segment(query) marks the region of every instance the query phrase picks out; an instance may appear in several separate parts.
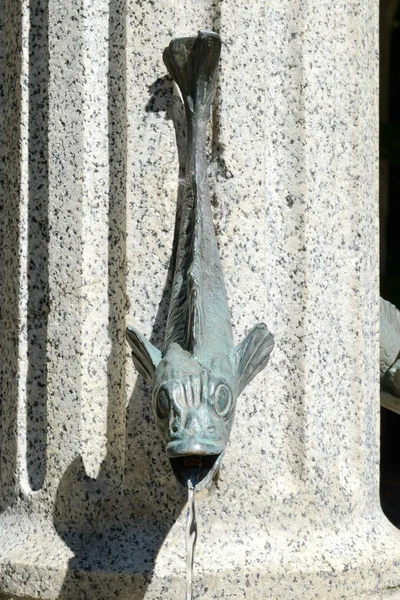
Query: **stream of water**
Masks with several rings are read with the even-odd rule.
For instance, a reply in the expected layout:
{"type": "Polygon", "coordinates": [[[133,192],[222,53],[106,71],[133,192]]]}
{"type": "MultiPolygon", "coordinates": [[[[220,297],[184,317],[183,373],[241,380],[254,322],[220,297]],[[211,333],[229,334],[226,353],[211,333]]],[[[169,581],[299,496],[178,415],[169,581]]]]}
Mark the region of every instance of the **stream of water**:
{"type": "Polygon", "coordinates": [[[186,600],[192,600],[193,569],[194,559],[194,553],[197,537],[197,526],[195,510],[195,494],[196,490],[190,478],[187,483],[188,487],[188,506],[186,526],[186,549],[187,573],[186,600]]]}

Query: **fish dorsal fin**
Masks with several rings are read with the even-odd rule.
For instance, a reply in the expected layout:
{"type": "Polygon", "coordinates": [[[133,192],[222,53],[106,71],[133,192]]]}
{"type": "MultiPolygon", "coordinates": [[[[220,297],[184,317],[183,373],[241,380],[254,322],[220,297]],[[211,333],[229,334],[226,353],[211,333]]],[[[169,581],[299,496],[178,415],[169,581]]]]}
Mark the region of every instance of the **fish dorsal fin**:
{"type": "Polygon", "coordinates": [[[220,36],[213,31],[201,30],[197,37],[180,38],[173,40],[163,53],[163,58],[168,70],[180,89],[184,100],[190,110],[194,114],[204,111],[208,112],[211,105],[221,48],[220,36]]]}
{"type": "Polygon", "coordinates": [[[235,348],[237,375],[237,380],[238,396],[244,388],[267,364],[274,345],[274,338],[267,328],[265,324],[261,323],[256,325],[247,335],[243,341],[235,348]]]}
{"type": "Polygon", "coordinates": [[[132,355],[133,361],[137,370],[148,383],[152,383],[155,370],[162,357],[160,351],[135,329],[132,327],[128,327],[126,331],[127,340],[132,350],[132,355]]]}

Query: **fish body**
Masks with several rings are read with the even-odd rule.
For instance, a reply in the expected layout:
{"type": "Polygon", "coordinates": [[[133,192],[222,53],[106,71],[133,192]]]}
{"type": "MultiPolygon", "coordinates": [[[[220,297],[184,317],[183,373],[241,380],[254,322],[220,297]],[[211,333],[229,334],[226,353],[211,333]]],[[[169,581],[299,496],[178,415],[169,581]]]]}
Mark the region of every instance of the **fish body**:
{"type": "Polygon", "coordinates": [[[196,482],[198,489],[207,485],[218,468],[228,441],[235,411],[237,397],[252,378],[266,366],[273,347],[273,337],[264,324],[257,324],[237,347],[234,343],[230,315],[220,258],[214,229],[207,176],[206,153],[206,131],[212,104],[221,47],[220,37],[214,32],[200,31],[197,37],[174,39],[164,53],[164,62],[181,92],[185,108],[187,128],[186,188],[180,221],[173,282],[164,342],[161,351],[157,349],[133,327],[127,328],[127,339],[132,349],[132,356],[137,369],[153,387],[153,405],[158,427],[165,441],[167,453],[178,480],[185,485],[195,464],[199,466],[196,482]]]}

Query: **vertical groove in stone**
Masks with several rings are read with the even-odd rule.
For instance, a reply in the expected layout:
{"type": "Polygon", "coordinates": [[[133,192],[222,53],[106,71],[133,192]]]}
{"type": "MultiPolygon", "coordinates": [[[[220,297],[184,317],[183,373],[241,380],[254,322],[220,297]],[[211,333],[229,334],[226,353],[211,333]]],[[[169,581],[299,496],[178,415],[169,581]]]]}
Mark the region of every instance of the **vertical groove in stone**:
{"type": "Polygon", "coordinates": [[[84,124],[83,101],[83,53],[85,48],[82,17],[83,7],[81,2],[67,3],[62,0],[49,0],[49,113],[48,136],[49,226],[49,246],[51,250],[48,263],[50,311],[47,324],[49,361],[47,370],[48,384],[48,429],[46,489],[53,494],[61,476],[73,495],[73,481],[66,471],[76,465],[81,448],[82,348],[82,235],[83,173],[84,124]]]}
{"type": "Polygon", "coordinates": [[[4,92],[6,100],[4,106],[4,202],[3,215],[2,286],[0,303],[2,307],[2,345],[1,349],[2,371],[2,450],[1,454],[2,466],[1,483],[3,504],[7,505],[18,493],[21,489],[28,491],[26,477],[26,307],[26,291],[27,179],[26,165],[27,161],[27,70],[28,66],[27,53],[27,7],[25,2],[10,2],[5,2],[5,28],[4,92]]]}
{"type": "Polygon", "coordinates": [[[49,306],[48,255],[49,250],[48,217],[48,86],[49,75],[48,54],[48,0],[31,0],[29,6],[30,23],[29,34],[29,162],[27,166],[29,182],[27,273],[28,278],[27,333],[27,353],[28,363],[26,399],[27,421],[27,467],[29,483],[33,490],[40,489],[44,481],[46,469],[47,413],[47,326],[49,306]]]}
{"type": "MultiPolygon", "coordinates": [[[[5,80],[6,74],[5,64],[6,60],[6,2],[0,3],[0,240],[4,239],[5,202],[6,196],[5,184],[6,170],[5,166],[6,150],[6,84],[5,80]]],[[[5,275],[4,258],[4,246],[2,241],[0,244],[0,326],[3,331],[4,315],[4,279],[5,275]]],[[[2,409],[4,402],[4,365],[2,362],[0,365],[0,483],[2,480],[1,474],[2,466],[2,409]]],[[[4,356],[4,338],[2,334],[0,337],[0,356],[4,356]]]]}
{"type": "MultiPolygon", "coordinates": [[[[337,97],[337,73],[347,72],[348,79],[357,78],[357,73],[352,71],[350,37],[348,46],[341,46],[340,39],[347,26],[340,20],[338,6],[328,5],[319,8],[303,4],[305,23],[312,23],[304,30],[305,109],[305,127],[306,133],[305,152],[308,175],[306,203],[307,269],[307,297],[303,307],[306,327],[305,333],[306,345],[305,366],[306,394],[305,398],[307,419],[305,425],[306,446],[304,455],[305,477],[310,495],[327,508],[328,513],[346,515],[351,507],[347,502],[346,494],[340,488],[340,462],[344,447],[354,440],[352,432],[346,435],[346,415],[342,400],[351,396],[349,388],[351,377],[349,345],[345,343],[348,327],[353,327],[360,314],[350,316],[352,300],[349,296],[349,284],[353,275],[348,267],[353,257],[343,238],[353,239],[354,233],[348,230],[352,213],[349,192],[353,183],[349,177],[349,163],[356,169],[360,158],[355,152],[352,158],[347,155],[352,130],[349,117],[342,113],[347,97],[337,97]],[[326,67],[329,63],[331,76],[327,78],[326,67]],[[318,53],[311,53],[316,44],[318,39],[318,53]],[[345,52],[350,61],[343,60],[345,52]],[[336,439],[340,431],[341,443],[336,439]],[[349,131],[348,141],[344,134],[349,131]]],[[[350,480],[354,466],[350,459],[347,474],[350,480]]],[[[349,448],[348,457],[352,456],[353,450],[349,448]]]]}
{"type": "Polygon", "coordinates": [[[125,426],[125,382],[126,359],[125,325],[126,309],[126,189],[127,167],[126,48],[126,0],[111,0],[109,6],[108,89],[109,176],[108,243],[108,335],[111,345],[107,364],[108,382],[107,441],[107,454],[105,463],[107,480],[115,486],[121,481],[123,469],[125,426]]]}
{"type": "Polygon", "coordinates": [[[270,474],[271,486],[279,498],[290,497],[298,490],[303,471],[305,402],[305,358],[306,346],[304,316],[304,306],[307,301],[306,211],[307,171],[304,147],[305,142],[304,71],[304,16],[302,2],[285,2],[264,3],[266,16],[265,29],[266,70],[264,79],[265,85],[265,208],[266,220],[265,253],[265,288],[269,291],[272,323],[271,327],[276,337],[276,344],[267,376],[268,418],[268,428],[267,437],[269,450],[282,457],[286,467],[270,474]],[[273,422],[279,422],[280,426],[275,428],[273,422]]]}
{"type": "Polygon", "coordinates": [[[89,0],[83,0],[83,12],[80,16],[83,28],[83,45],[82,52],[83,70],[82,74],[84,91],[82,99],[83,123],[83,152],[81,158],[83,165],[82,226],[82,279],[80,291],[81,313],[81,362],[82,396],[81,400],[82,434],[81,452],[86,472],[91,478],[96,478],[106,453],[108,389],[107,380],[107,359],[110,349],[108,335],[108,254],[109,166],[110,155],[108,133],[109,120],[108,89],[109,0],[101,0],[95,5],[89,0]]]}

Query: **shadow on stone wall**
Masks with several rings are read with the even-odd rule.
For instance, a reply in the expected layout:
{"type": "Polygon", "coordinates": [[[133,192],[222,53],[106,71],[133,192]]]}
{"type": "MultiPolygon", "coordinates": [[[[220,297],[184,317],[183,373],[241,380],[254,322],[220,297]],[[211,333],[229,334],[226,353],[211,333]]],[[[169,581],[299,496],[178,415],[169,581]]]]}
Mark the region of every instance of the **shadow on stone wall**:
{"type": "Polygon", "coordinates": [[[29,157],[28,177],[29,185],[28,218],[27,279],[28,294],[27,311],[27,348],[28,364],[26,398],[27,430],[27,469],[29,481],[32,490],[40,490],[43,484],[46,472],[47,407],[47,328],[49,309],[49,276],[48,269],[49,235],[48,213],[49,207],[48,152],[48,137],[49,133],[48,116],[49,56],[48,39],[48,0],[30,0],[29,55],[29,157]]]}
{"type": "MultiPolygon", "coordinates": [[[[112,598],[139,600],[143,598],[153,575],[157,555],[168,533],[180,514],[186,501],[186,493],[176,482],[157,431],[151,404],[151,388],[138,378],[126,414],[125,448],[121,450],[118,435],[118,409],[121,405],[120,388],[125,385],[123,373],[126,353],[125,331],[125,257],[121,250],[121,240],[125,237],[126,167],[126,128],[125,97],[121,98],[121,82],[115,74],[117,68],[125,72],[123,60],[117,65],[114,57],[110,57],[110,63],[114,63],[114,80],[110,82],[110,151],[111,177],[110,181],[109,250],[111,267],[109,272],[110,334],[112,345],[109,363],[108,451],[97,479],[93,480],[86,475],[82,458],[78,456],[64,474],[58,488],[54,512],[54,525],[59,535],[74,553],[68,564],[68,571],[58,596],[59,600],[108,600],[112,598]],[[124,456],[125,461],[123,482],[117,472],[124,456]]],[[[146,107],[146,112],[165,112],[166,118],[174,120],[179,157],[179,178],[184,177],[185,143],[183,108],[170,78],[164,77],[157,80],[149,89],[151,98],[146,107]]],[[[172,257],[151,337],[151,342],[160,348],[164,335],[171,290],[174,262],[172,257]]],[[[181,184],[178,193],[174,249],[184,188],[181,184]]],[[[123,13],[123,0],[113,7],[114,15],[123,13]]],[[[119,45],[124,36],[119,35],[119,45]]],[[[113,31],[119,31],[113,23],[113,31]]]]}
{"type": "Polygon", "coordinates": [[[20,217],[20,208],[19,204],[21,171],[20,150],[20,132],[21,96],[19,89],[21,66],[21,55],[18,49],[22,46],[21,6],[17,2],[8,6],[3,1],[0,8],[0,17],[1,21],[0,34],[1,54],[4,59],[0,67],[2,79],[0,89],[1,133],[2,137],[0,163],[0,316],[1,323],[0,350],[2,356],[8,359],[2,362],[0,372],[0,421],[0,479],[0,509],[3,510],[13,501],[14,491],[17,486],[17,428],[19,392],[18,388],[19,348],[19,254],[17,250],[20,237],[19,225],[20,217]],[[6,29],[6,18],[9,24],[6,29]]]}

